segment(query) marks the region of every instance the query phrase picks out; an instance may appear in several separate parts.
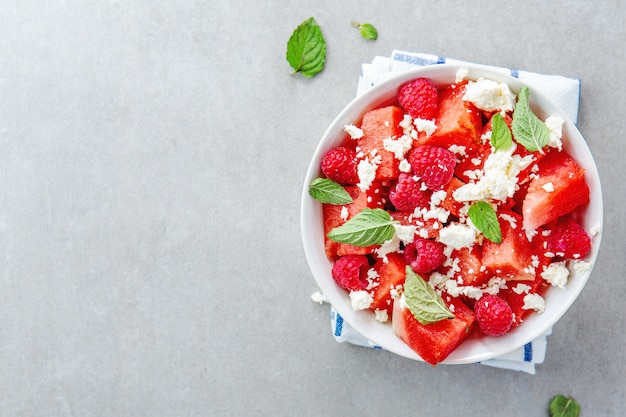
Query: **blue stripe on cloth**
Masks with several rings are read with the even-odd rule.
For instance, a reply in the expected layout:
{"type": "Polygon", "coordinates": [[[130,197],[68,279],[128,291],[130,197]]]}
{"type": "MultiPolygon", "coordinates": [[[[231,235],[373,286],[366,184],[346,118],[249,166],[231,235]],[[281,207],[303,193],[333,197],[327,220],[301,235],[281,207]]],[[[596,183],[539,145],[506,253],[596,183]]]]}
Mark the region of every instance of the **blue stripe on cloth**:
{"type": "Polygon", "coordinates": [[[515,78],[519,78],[519,71],[516,69],[510,69],[511,76],[515,78]]]}
{"type": "Polygon", "coordinates": [[[446,58],[444,57],[439,56],[437,62],[437,64],[444,64],[446,62],[446,58]]]}
{"type": "Polygon", "coordinates": [[[335,323],[336,323],[334,335],[337,336],[341,336],[342,332],[343,323],[343,319],[338,313],[334,313],[336,314],[336,318],[335,323]]]}
{"type": "Polygon", "coordinates": [[[441,58],[445,63],[445,58],[438,57],[437,61],[432,60],[412,55],[404,54],[397,54],[392,58],[397,61],[415,65],[423,66],[441,63],[441,58]]]}
{"type": "Polygon", "coordinates": [[[533,357],[533,349],[532,342],[528,342],[524,347],[524,361],[527,362],[531,362],[533,357]]]}

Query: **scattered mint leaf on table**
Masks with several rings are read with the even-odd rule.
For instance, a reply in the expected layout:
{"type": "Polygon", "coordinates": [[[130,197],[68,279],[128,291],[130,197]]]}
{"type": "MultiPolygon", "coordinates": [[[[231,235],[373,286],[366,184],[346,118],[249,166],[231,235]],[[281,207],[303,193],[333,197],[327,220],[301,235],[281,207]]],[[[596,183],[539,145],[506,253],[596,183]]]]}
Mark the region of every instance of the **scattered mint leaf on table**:
{"type": "Polygon", "coordinates": [[[469,218],[476,228],[489,240],[495,243],[500,244],[502,241],[501,228],[496,214],[491,205],[483,201],[479,201],[470,206],[468,213],[469,218]]]}
{"type": "Polygon", "coordinates": [[[407,306],[413,315],[421,324],[425,325],[437,322],[446,319],[450,319],[455,317],[446,305],[442,298],[435,291],[432,287],[409,266],[406,266],[406,277],[404,287],[404,295],[407,306]]]}
{"type": "Polygon", "coordinates": [[[393,237],[395,233],[394,221],[386,210],[365,208],[355,216],[342,225],[333,229],[328,233],[327,237],[332,240],[341,243],[345,243],[361,247],[366,247],[381,244],[393,237]]]}
{"type": "Polygon", "coordinates": [[[339,183],[327,178],[316,178],[309,186],[309,193],[313,198],[322,203],[337,205],[350,204],[353,200],[349,193],[339,183]]]}
{"type": "Polygon", "coordinates": [[[326,58],[326,43],[320,28],[314,18],[312,17],[301,23],[293,32],[287,43],[287,48],[286,59],[294,70],[292,74],[300,73],[309,79],[323,70],[326,58]]]}
{"type": "Polygon", "coordinates": [[[578,417],[580,414],[580,406],[574,399],[570,397],[566,397],[562,395],[556,395],[551,401],[549,407],[550,417],[578,417]]]}
{"type": "Polygon", "coordinates": [[[539,151],[548,144],[549,138],[549,132],[547,127],[544,122],[540,120],[530,107],[529,100],[529,87],[523,86],[518,95],[517,103],[513,114],[512,129],[513,135],[516,141],[529,151],[532,152],[539,151]]]}
{"type": "Polygon", "coordinates": [[[492,129],[491,136],[490,140],[493,147],[497,150],[507,150],[511,146],[512,142],[512,137],[511,132],[508,126],[500,113],[496,113],[492,118],[492,129]]]}
{"type": "Polygon", "coordinates": [[[378,37],[378,32],[377,30],[372,24],[368,23],[363,23],[363,24],[356,22],[352,21],[351,24],[359,29],[361,35],[364,39],[369,40],[376,40],[378,37]]]}

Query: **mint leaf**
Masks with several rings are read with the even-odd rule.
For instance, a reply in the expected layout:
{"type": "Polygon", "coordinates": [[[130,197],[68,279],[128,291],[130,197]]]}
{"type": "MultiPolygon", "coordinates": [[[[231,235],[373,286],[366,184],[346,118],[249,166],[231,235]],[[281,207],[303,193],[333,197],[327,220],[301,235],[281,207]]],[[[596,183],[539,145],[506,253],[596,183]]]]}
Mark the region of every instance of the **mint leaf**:
{"type": "Polygon", "coordinates": [[[549,138],[549,132],[547,127],[544,122],[539,119],[531,109],[528,98],[529,96],[529,87],[523,86],[518,95],[518,100],[513,114],[512,129],[515,140],[530,152],[539,151],[548,144],[549,138]]]}
{"type": "Polygon", "coordinates": [[[492,124],[492,129],[491,136],[490,140],[493,147],[497,150],[508,150],[512,143],[512,137],[511,132],[508,126],[500,113],[495,113],[491,120],[492,124]]]}
{"type": "Polygon", "coordinates": [[[349,204],[353,202],[353,200],[349,193],[339,183],[327,178],[317,178],[312,181],[309,187],[309,193],[313,198],[322,203],[337,205],[349,204]]]}
{"type": "Polygon", "coordinates": [[[322,71],[326,58],[326,44],[320,28],[314,18],[312,17],[303,22],[295,29],[287,43],[287,48],[286,59],[294,70],[292,75],[299,72],[306,77],[310,78],[322,71]]]}
{"type": "Polygon", "coordinates": [[[388,212],[382,209],[375,209],[365,208],[355,216],[342,225],[333,229],[328,233],[327,237],[332,240],[341,243],[345,243],[357,246],[364,247],[381,244],[393,237],[395,232],[394,223],[396,223],[391,217],[388,212]]]}
{"type": "Polygon", "coordinates": [[[372,24],[366,23],[361,24],[353,21],[352,25],[358,28],[362,37],[367,40],[376,40],[378,37],[378,32],[377,30],[372,24]]]}
{"type": "Polygon", "coordinates": [[[404,295],[407,306],[413,315],[421,324],[425,325],[437,322],[446,319],[450,319],[455,317],[443,300],[425,280],[413,271],[412,267],[406,266],[406,277],[404,287],[404,295]]]}
{"type": "Polygon", "coordinates": [[[483,201],[479,201],[470,206],[468,213],[469,218],[476,228],[489,240],[495,243],[500,244],[502,240],[501,230],[497,216],[491,205],[483,201]]]}
{"type": "Polygon", "coordinates": [[[570,397],[566,397],[562,395],[556,395],[551,401],[549,407],[550,417],[578,417],[580,414],[580,406],[574,399],[570,397]]]}

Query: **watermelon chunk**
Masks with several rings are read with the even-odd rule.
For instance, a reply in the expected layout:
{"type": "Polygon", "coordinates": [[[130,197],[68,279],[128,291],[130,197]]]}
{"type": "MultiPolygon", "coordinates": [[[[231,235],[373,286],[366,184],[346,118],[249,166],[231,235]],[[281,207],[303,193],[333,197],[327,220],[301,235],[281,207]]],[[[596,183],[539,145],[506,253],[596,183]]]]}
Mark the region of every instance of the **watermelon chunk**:
{"type": "Polygon", "coordinates": [[[427,144],[442,147],[448,149],[451,145],[464,146],[468,148],[480,143],[480,136],[483,129],[482,112],[474,106],[471,102],[463,100],[466,84],[461,85],[449,86],[440,91],[439,112],[435,122],[438,127],[432,135],[421,140],[419,144],[427,144]]]}
{"type": "Polygon", "coordinates": [[[526,195],[522,204],[523,224],[524,229],[528,231],[536,230],[537,228],[573,211],[577,207],[582,206],[588,203],[590,198],[590,193],[584,177],[584,169],[578,166],[575,160],[564,151],[550,151],[539,163],[538,175],[530,181],[526,195]]]}
{"type": "Polygon", "coordinates": [[[394,154],[384,147],[384,141],[387,139],[397,139],[403,135],[403,129],[400,124],[404,117],[404,114],[400,107],[394,106],[388,106],[382,108],[369,111],[363,117],[361,126],[364,136],[358,140],[357,150],[362,153],[364,158],[366,157],[372,160],[372,155],[380,156],[381,161],[376,170],[375,181],[381,181],[394,179],[398,177],[399,173],[399,161],[394,154]]]}
{"type": "Polygon", "coordinates": [[[392,289],[398,289],[396,287],[404,284],[406,276],[406,268],[407,264],[403,255],[396,252],[387,254],[387,260],[378,259],[373,267],[379,275],[378,284],[373,290],[373,301],[370,306],[370,310],[383,310],[387,311],[388,317],[391,318],[393,309],[394,299],[392,295],[392,289]]]}
{"type": "Polygon", "coordinates": [[[443,299],[454,314],[456,318],[443,320],[427,325],[423,325],[416,319],[408,308],[402,306],[400,302],[394,303],[392,319],[392,328],[395,334],[402,340],[426,362],[435,365],[442,361],[467,338],[475,321],[474,312],[458,299],[444,294],[443,299]]]}
{"type": "Polygon", "coordinates": [[[373,183],[371,187],[365,192],[361,191],[357,186],[346,186],[345,189],[353,198],[353,202],[345,205],[322,204],[324,226],[325,252],[329,259],[336,259],[337,257],[349,254],[355,254],[364,255],[372,253],[376,246],[364,247],[360,247],[348,244],[336,242],[326,237],[331,230],[343,224],[356,215],[366,207],[373,208],[381,208],[384,206],[382,184],[378,183],[373,183]],[[341,216],[345,206],[347,212],[347,216],[345,219],[341,216]]]}
{"type": "Polygon", "coordinates": [[[502,242],[498,244],[485,239],[482,249],[482,263],[493,275],[510,280],[532,280],[536,277],[532,267],[532,261],[533,249],[522,227],[522,217],[513,211],[505,210],[498,211],[498,219],[502,234],[502,242]]]}

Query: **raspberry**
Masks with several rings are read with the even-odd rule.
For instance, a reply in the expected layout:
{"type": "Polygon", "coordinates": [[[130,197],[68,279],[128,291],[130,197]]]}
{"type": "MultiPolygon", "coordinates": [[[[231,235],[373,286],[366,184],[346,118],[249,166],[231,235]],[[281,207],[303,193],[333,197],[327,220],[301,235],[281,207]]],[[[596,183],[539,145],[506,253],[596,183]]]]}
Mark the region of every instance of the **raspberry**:
{"type": "Polygon", "coordinates": [[[501,336],[508,332],[513,322],[513,315],[512,310],[508,303],[503,299],[494,295],[486,294],[479,299],[475,304],[474,311],[479,326],[484,333],[489,336],[501,336]]]}
{"type": "Polygon", "coordinates": [[[446,258],[444,251],[444,246],[442,243],[416,236],[413,242],[405,246],[404,251],[404,255],[407,262],[416,273],[427,273],[432,271],[442,265],[446,258]]]}
{"type": "Polygon", "coordinates": [[[429,145],[424,145],[412,149],[409,155],[408,160],[412,168],[412,172],[421,177],[428,188],[432,190],[441,190],[445,185],[449,183],[454,174],[454,169],[456,165],[456,158],[454,154],[448,150],[440,147],[429,145]]]}
{"type": "Polygon", "coordinates": [[[368,285],[367,276],[367,272],[369,268],[368,258],[363,255],[346,255],[339,258],[334,264],[332,270],[332,276],[339,286],[348,290],[361,290],[366,289],[368,285]]]}
{"type": "Polygon", "coordinates": [[[577,259],[583,257],[589,253],[591,249],[591,239],[582,226],[569,217],[562,217],[547,227],[551,231],[546,240],[546,248],[548,252],[552,252],[558,257],[562,258],[577,259]]]}
{"type": "Polygon", "coordinates": [[[429,207],[430,198],[432,193],[428,190],[422,188],[422,184],[420,181],[416,180],[414,176],[406,173],[401,173],[398,178],[398,183],[389,191],[389,199],[395,208],[399,211],[414,211],[417,207],[424,208],[429,207]]]}
{"type": "Polygon", "coordinates": [[[438,111],[438,92],[436,87],[430,80],[423,78],[419,78],[401,86],[398,93],[398,101],[401,107],[414,119],[419,118],[427,120],[431,120],[436,118],[438,111]]]}
{"type": "Polygon", "coordinates": [[[323,156],[321,163],[321,169],[324,175],[330,179],[342,184],[357,184],[359,181],[357,170],[357,155],[355,150],[347,147],[339,147],[330,150],[323,156]]]}

